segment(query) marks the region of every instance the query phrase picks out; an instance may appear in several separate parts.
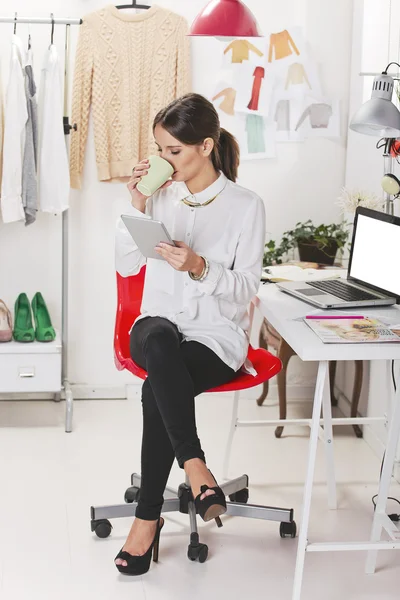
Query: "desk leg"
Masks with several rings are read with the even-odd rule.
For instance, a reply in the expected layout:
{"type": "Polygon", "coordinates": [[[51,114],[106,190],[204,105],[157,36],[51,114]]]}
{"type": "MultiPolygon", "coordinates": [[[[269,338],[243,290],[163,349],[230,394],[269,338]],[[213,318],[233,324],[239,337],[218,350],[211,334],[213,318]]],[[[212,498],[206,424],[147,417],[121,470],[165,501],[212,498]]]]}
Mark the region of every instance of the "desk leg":
{"type": "MultiPolygon", "coordinates": [[[[394,403],[394,410],[390,421],[386,448],[378,494],[376,504],[370,541],[375,542],[380,541],[382,530],[382,516],[386,514],[386,509],[387,501],[396,454],[398,441],[400,436],[400,386],[398,383],[394,403]]],[[[369,550],[365,568],[365,573],[372,574],[375,572],[378,550],[369,550]]]]}
{"type": "Polygon", "coordinates": [[[323,418],[324,440],[326,459],[328,494],[328,509],[337,510],[337,499],[335,473],[333,439],[332,414],[330,391],[330,387],[328,379],[329,375],[329,369],[328,372],[328,376],[325,381],[323,397],[323,418]]]}
{"type": "Polygon", "coordinates": [[[310,514],[312,491],[320,425],[319,425],[325,386],[327,381],[328,361],[320,361],[319,366],[314,397],[312,421],[310,435],[308,457],[307,471],[303,499],[302,515],[301,520],[296,562],[292,600],[300,600],[306,550],[310,514]]]}

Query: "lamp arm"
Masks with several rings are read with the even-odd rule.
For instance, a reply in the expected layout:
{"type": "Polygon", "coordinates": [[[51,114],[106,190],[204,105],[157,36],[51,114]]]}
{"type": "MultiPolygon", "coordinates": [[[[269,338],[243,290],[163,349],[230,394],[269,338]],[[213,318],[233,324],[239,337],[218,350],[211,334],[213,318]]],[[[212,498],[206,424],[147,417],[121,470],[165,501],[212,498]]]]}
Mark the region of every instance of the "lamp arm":
{"type": "Polygon", "coordinates": [[[397,65],[400,69],[400,64],[394,61],[393,61],[389,63],[386,68],[386,69],[381,73],[386,75],[390,66],[394,64],[395,65],[397,65]]]}

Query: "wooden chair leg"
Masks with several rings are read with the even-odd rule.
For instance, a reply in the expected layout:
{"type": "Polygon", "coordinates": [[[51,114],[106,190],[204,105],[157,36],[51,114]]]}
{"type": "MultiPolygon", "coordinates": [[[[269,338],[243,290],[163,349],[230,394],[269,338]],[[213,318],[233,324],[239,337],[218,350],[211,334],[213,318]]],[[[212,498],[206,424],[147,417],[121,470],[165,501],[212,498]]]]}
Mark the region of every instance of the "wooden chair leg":
{"type": "MultiPolygon", "coordinates": [[[[268,380],[263,383],[263,390],[260,396],[256,401],[258,406],[262,406],[263,403],[268,394],[269,388],[269,382],[268,380]]],[[[259,336],[259,347],[268,350],[268,345],[265,338],[263,330],[263,324],[261,325],[259,336]]]]}
{"type": "MultiPolygon", "coordinates": [[[[277,374],[277,379],[279,402],[279,419],[286,419],[287,413],[286,379],[287,367],[290,359],[295,353],[291,347],[282,339],[279,349],[278,356],[282,362],[282,370],[277,374]]],[[[284,426],[278,426],[275,431],[275,437],[280,438],[283,432],[284,426]]]]}
{"type": "Polygon", "coordinates": [[[338,400],[335,396],[334,389],[335,380],[337,367],[337,361],[330,361],[329,364],[329,370],[330,388],[331,406],[335,408],[338,404],[338,400]]]}
{"type": "MultiPolygon", "coordinates": [[[[355,374],[353,390],[351,409],[351,417],[357,418],[359,401],[362,387],[363,375],[363,361],[357,360],[355,363],[355,374]]],[[[355,424],[353,426],[355,433],[358,438],[363,438],[363,432],[360,426],[355,424]]]]}

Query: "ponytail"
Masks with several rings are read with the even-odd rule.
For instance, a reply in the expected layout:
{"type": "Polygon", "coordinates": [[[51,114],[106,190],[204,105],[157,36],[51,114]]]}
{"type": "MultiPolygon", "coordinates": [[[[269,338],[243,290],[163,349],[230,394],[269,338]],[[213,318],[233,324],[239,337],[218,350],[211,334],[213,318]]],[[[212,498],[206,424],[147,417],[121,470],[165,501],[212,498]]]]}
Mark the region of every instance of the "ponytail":
{"type": "Polygon", "coordinates": [[[217,171],[222,171],[227,178],[232,181],[235,182],[237,178],[240,159],[240,151],[238,143],[236,139],[233,135],[223,128],[221,128],[219,140],[214,148],[212,155],[212,160],[214,167],[217,171]]]}

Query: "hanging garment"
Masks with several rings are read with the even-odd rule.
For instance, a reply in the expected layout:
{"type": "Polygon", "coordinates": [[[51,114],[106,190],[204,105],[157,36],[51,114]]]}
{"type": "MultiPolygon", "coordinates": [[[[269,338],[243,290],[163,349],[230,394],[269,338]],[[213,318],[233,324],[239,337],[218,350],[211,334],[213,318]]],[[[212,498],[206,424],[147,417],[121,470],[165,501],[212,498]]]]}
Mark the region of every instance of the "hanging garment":
{"type": "Polygon", "coordinates": [[[71,187],[81,188],[90,104],[92,108],[98,177],[102,181],[126,181],[135,165],[150,154],[157,154],[157,148],[153,136],[152,125],[155,115],[170,102],[190,90],[188,26],[184,18],[168,10],[155,5],[140,14],[126,14],[111,5],[84,17],[81,25],[76,56],[72,106],[72,123],[77,123],[77,131],[71,131],[70,162],[71,187]]]}
{"type": "Polygon", "coordinates": [[[268,62],[272,62],[274,51],[275,53],[275,60],[281,59],[291,55],[294,51],[298,56],[300,53],[292,38],[287,30],[274,34],[270,34],[270,40],[269,49],[268,62]]]}
{"type": "Polygon", "coordinates": [[[236,96],[236,90],[232,88],[226,88],[220,92],[215,96],[212,99],[213,102],[219,98],[223,97],[224,99],[219,106],[219,109],[223,111],[229,115],[234,115],[235,113],[234,108],[236,96]]]}
{"type": "Polygon", "coordinates": [[[1,193],[1,210],[4,223],[26,220],[22,202],[22,170],[25,141],[25,127],[28,117],[24,85],[23,62],[24,51],[22,41],[14,34],[12,40],[10,73],[6,96],[3,154],[3,173],[1,193]]]}
{"type": "Polygon", "coordinates": [[[251,154],[261,153],[265,152],[266,148],[265,143],[265,125],[264,118],[260,115],[247,114],[246,121],[247,140],[248,146],[248,153],[251,154]]]}
{"type": "Polygon", "coordinates": [[[288,89],[289,85],[297,85],[301,84],[305,81],[311,90],[312,89],[311,85],[309,81],[303,65],[299,63],[293,63],[288,70],[286,82],[285,89],[288,89]]]}
{"type": "Polygon", "coordinates": [[[251,99],[247,107],[251,110],[258,110],[260,91],[261,91],[262,81],[265,76],[265,69],[259,66],[255,68],[253,75],[254,77],[251,99]]]}
{"type": "Polygon", "coordinates": [[[329,104],[323,103],[315,103],[306,108],[302,114],[296,126],[295,131],[299,128],[307,117],[309,117],[311,126],[313,129],[322,128],[327,128],[329,124],[330,117],[332,116],[332,108],[329,104]]]}
{"type": "Polygon", "coordinates": [[[282,99],[277,103],[274,120],[275,120],[277,124],[277,131],[290,131],[290,101],[286,99],[282,99]]]}
{"type": "Polygon", "coordinates": [[[38,208],[37,173],[38,130],[38,121],[36,91],[32,65],[32,51],[28,50],[25,68],[25,91],[27,106],[28,117],[25,128],[25,142],[22,173],[22,202],[25,214],[25,224],[28,225],[32,223],[36,220],[36,213],[38,208]]]}
{"type": "Polygon", "coordinates": [[[3,148],[4,128],[4,114],[3,95],[2,78],[0,69],[0,192],[1,190],[2,177],[3,157],[3,148]]]}
{"type": "Polygon", "coordinates": [[[223,54],[227,54],[232,49],[232,63],[241,63],[246,60],[249,60],[249,52],[251,51],[255,53],[260,57],[264,55],[262,51],[246,40],[239,39],[241,40],[235,40],[226,47],[223,54]]]}
{"type": "Polygon", "coordinates": [[[69,195],[70,189],[68,160],[63,128],[63,114],[61,76],[61,72],[58,54],[55,44],[50,46],[45,55],[41,75],[39,102],[39,133],[38,184],[40,209],[45,212],[59,213],[67,209],[69,205],[69,195]]]}

